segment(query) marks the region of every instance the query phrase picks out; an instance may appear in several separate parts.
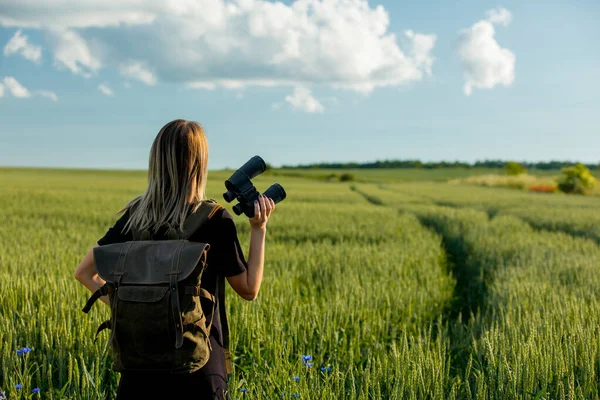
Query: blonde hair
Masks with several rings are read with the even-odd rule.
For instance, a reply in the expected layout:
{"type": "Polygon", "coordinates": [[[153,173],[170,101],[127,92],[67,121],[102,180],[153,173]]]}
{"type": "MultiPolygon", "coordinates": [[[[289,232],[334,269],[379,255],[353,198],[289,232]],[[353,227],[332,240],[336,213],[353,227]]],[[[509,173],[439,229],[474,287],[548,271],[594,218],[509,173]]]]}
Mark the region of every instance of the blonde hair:
{"type": "Polygon", "coordinates": [[[208,168],[208,144],[202,127],[197,122],[178,119],[166,124],[159,132],[153,143],[150,151],[148,177],[148,186],[145,193],[129,202],[120,212],[131,211],[124,231],[134,229],[140,232],[147,230],[155,232],[162,227],[166,227],[168,231],[177,230],[182,231],[184,221],[189,212],[194,212],[205,198],[205,190],[208,168]]]}

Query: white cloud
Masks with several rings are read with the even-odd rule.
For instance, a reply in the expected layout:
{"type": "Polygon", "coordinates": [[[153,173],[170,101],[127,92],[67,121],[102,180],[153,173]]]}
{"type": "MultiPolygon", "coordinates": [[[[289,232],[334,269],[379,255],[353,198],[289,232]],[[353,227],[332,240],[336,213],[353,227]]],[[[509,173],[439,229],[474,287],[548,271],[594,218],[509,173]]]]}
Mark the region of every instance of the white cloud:
{"type": "Polygon", "coordinates": [[[58,100],[58,96],[53,92],[52,91],[40,90],[41,91],[36,91],[35,94],[41,96],[41,97],[45,97],[51,100],[52,101],[57,102],[58,100]]]}
{"type": "Polygon", "coordinates": [[[489,21],[494,24],[501,24],[504,26],[508,26],[512,20],[511,12],[504,8],[500,7],[496,9],[487,10],[486,15],[489,21]]]}
{"type": "Polygon", "coordinates": [[[7,43],[4,48],[4,55],[7,56],[18,53],[26,59],[33,62],[38,63],[41,61],[42,55],[42,50],[40,46],[30,44],[27,36],[23,35],[21,30],[19,28],[14,35],[7,43]]]}
{"type": "Polygon", "coordinates": [[[506,26],[511,21],[511,15],[509,11],[502,8],[487,11],[488,19],[478,21],[472,27],[462,30],[459,37],[458,50],[465,78],[464,93],[468,96],[472,94],[473,88],[489,89],[499,85],[509,86],[513,83],[515,76],[515,70],[516,56],[511,50],[500,47],[495,38],[494,24],[502,24],[506,26]]]}
{"type": "Polygon", "coordinates": [[[21,0],[8,7],[0,7],[0,25],[33,28],[63,32],[62,45],[55,50],[57,63],[87,77],[102,67],[119,69],[124,76],[152,85],[158,81],[181,82],[189,86],[207,89],[219,87],[238,89],[251,85],[268,86],[307,86],[316,84],[368,93],[378,87],[401,85],[418,81],[430,74],[434,60],[432,52],[437,36],[407,31],[398,37],[389,30],[389,15],[382,5],[370,7],[368,0],[298,0],[290,4],[269,0],[123,0],[119,1],[99,0],[21,0]],[[89,43],[97,43],[92,49],[89,43]]]}
{"type": "Polygon", "coordinates": [[[113,96],[114,94],[114,93],[108,85],[104,83],[100,84],[99,84],[97,88],[103,94],[107,96],[113,96]]]}
{"type": "Polygon", "coordinates": [[[21,98],[26,98],[31,96],[30,92],[18,82],[15,78],[7,75],[4,79],[4,84],[6,88],[14,97],[21,98]]]}
{"type": "MultiPolygon", "coordinates": [[[[293,109],[294,109],[310,113],[320,113],[324,112],[324,107],[317,99],[312,96],[311,92],[308,88],[302,87],[295,87],[293,94],[289,95],[285,97],[285,102],[289,103],[293,109]]],[[[279,106],[275,106],[275,108],[279,108],[279,106]]]]}
{"type": "Polygon", "coordinates": [[[46,28],[76,28],[99,27],[112,27],[122,25],[135,25],[152,23],[160,7],[155,7],[162,1],[130,0],[121,0],[117,1],[105,0],[20,0],[8,3],[4,2],[0,3],[0,25],[11,27],[46,28]]]}
{"type": "Polygon", "coordinates": [[[97,72],[102,66],[98,57],[90,48],[86,40],[78,33],[72,30],[60,28],[51,30],[52,35],[54,42],[54,53],[55,65],[61,66],[65,67],[75,74],[78,74],[88,78],[97,72]]]}
{"type": "MultiPolygon", "coordinates": [[[[14,97],[19,98],[27,98],[32,97],[32,93],[26,88],[17,81],[14,77],[10,76],[5,76],[1,82],[0,80],[0,97],[3,97],[4,93],[4,88],[8,92],[14,97]]],[[[56,102],[58,99],[57,95],[53,92],[44,90],[40,90],[35,92],[34,90],[33,95],[44,97],[56,102]]]]}
{"type": "Polygon", "coordinates": [[[120,65],[120,72],[123,76],[140,81],[150,86],[157,84],[157,79],[153,72],[141,61],[129,61],[120,65]]]}

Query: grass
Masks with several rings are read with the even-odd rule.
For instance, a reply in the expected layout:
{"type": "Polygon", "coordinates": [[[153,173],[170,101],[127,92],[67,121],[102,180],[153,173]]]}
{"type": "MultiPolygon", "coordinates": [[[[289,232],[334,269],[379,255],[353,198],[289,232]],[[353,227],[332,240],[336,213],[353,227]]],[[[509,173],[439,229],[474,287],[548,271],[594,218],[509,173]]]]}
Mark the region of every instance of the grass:
{"type": "MultiPolygon", "coordinates": [[[[269,225],[264,283],[258,299],[250,304],[227,291],[235,371],[229,386],[234,397],[253,399],[291,398],[292,393],[306,399],[556,399],[593,399],[599,397],[600,366],[600,294],[599,198],[540,194],[505,189],[418,182],[400,177],[343,183],[264,174],[255,181],[261,191],[277,179],[286,189],[289,198],[279,205],[269,225]],[[312,368],[301,360],[306,354],[312,355],[312,368]]],[[[32,389],[39,386],[42,398],[100,399],[115,392],[119,376],[110,370],[110,354],[105,347],[105,336],[93,344],[94,329],[110,314],[107,307],[98,306],[87,316],[80,311],[89,293],[73,279],[73,272],[83,256],[114,222],[116,211],[145,188],[145,174],[140,172],[9,169],[0,174],[0,343],[0,390],[7,392],[10,399],[29,396],[32,389]],[[31,353],[17,355],[18,348],[32,347],[31,353]]],[[[226,172],[211,172],[208,187],[209,196],[220,200],[226,172]]],[[[249,237],[248,223],[241,217],[235,217],[242,246],[247,249],[249,237]]]]}

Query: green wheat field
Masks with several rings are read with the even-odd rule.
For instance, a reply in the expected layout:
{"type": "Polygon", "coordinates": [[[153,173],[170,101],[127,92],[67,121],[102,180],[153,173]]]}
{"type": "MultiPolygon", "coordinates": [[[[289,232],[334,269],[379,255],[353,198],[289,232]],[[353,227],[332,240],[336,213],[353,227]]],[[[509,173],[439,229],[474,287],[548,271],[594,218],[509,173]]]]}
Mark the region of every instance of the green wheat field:
{"type": "MultiPolygon", "coordinates": [[[[228,306],[235,370],[230,382],[231,399],[547,399],[596,399],[600,397],[600,197],[536,193],[434,182],[419,172],[418,179],[407,178],[410,172],[402,171],[402,179],[394,180],[392,171],[383,180],[370,173],[355,182],[328,182],[302,177],[263,175],[254,181],[261,191],[276,180],[286,188],[289,197],[278,206],[268,226],[264,282],[257,301],[247,303],[228,289],[228,306]]],[[[81,310],[90,293],[72,277],[83,256],[116,220],[115,212],[145,188],[145,172],[0,169],[0,388],[10,399],[27,398],[60,399],[102,399],[115,394],[119,375],[111,371],[106,332],[93,344],[95,330],[109,315],[109,308],[99,303],[87,316],[81,310]],[[16,354],[22,347],[32,348],[32,352],[16,354]]],[[[208,196],[220,200],[228,172],[209,172],[208,196]]],[[[249,233],[247,218],[235,217],[240,239],[247,256],[249,233]]]]}

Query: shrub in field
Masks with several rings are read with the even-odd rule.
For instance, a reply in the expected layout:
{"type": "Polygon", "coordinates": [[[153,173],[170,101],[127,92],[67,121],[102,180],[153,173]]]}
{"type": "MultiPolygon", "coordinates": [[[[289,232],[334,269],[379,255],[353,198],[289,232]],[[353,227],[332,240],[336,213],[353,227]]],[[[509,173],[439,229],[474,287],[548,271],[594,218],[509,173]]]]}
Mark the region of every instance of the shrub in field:
{"type": "Polygon", "coordinates": [[[339,176],[341,177],[339,178],[340,182],[343,182],[354,181],[355,179],[354,175],[349,173],[345,173],[339,176]]]}
{"type": "Polygon", "coordinates": [[[566,167],[561,170],[562,174],[558,179],[558,189],[565,193],[574,194],[585,194],[589,193],[589,190],[595,187],[597,180],[585,165],[579,163],[570,167],[566,167]]]}
{"type": "Polygon", "coordinates": [[[512,176],[516,176],[521,175],[526,173],[526,169],[517,162],[507,162],[504,167],[506,174],[512,176]]]}

